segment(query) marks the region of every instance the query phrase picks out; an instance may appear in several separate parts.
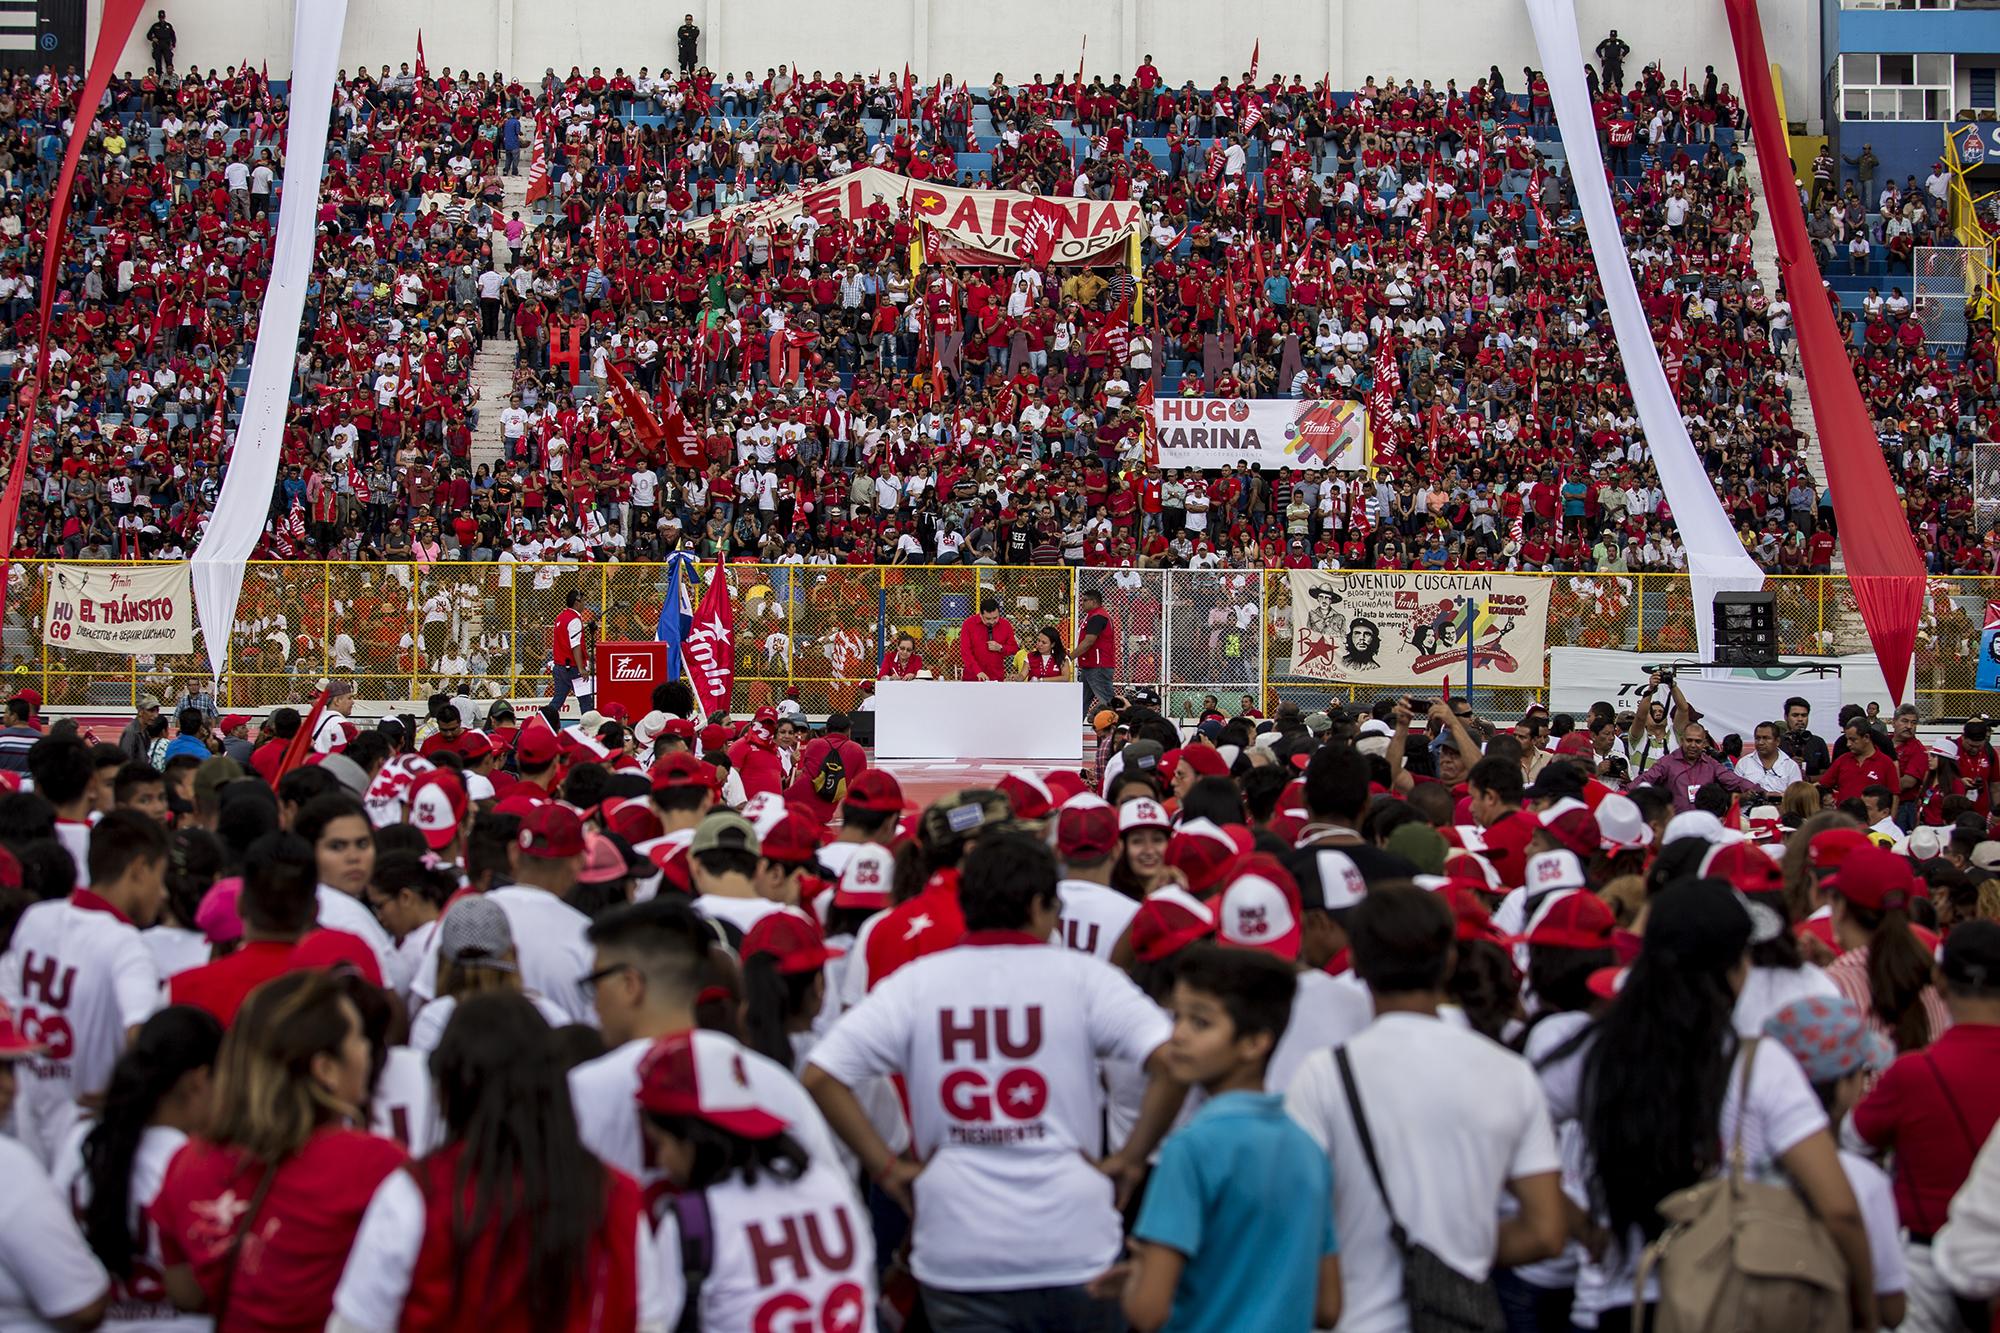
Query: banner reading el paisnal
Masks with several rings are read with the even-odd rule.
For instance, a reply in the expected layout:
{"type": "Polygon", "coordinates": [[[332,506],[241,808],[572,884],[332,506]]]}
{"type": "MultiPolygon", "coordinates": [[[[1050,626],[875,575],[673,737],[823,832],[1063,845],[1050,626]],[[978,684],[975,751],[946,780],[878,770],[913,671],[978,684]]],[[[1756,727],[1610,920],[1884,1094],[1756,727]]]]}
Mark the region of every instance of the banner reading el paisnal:
{"type": "Polygon", "coordinates": [[[1301,570],[1290,573],[1293,633],[1290,674],[1320,680],[1363,684],[1440,686],[1462,682],[1467,652],[1464,601],[1470,597],[1477,605],[1472,631],[1474,667],[1480,684],[1536,686],[1543,684],[1550,583],[1545,579],[1471,573],[1379,572],[1345,573],[1301,570]]]}
{"type": "Polygon", "coordinates": [[[1267,471],[1290,468],[1359,471],[1367,466],[1369,446],[1367,411],[1362,403],[1348,400],[1310,399],[1244,399],[1161,397],[1150,405],[1151,445],[1148,461],[1165,468],[1219,468],[1232,463],[1257,463],[1267,471]]]}
{"type": "Polygon", "coordinates": [[[57,648],[128,655],[187,654],[194,652],[193,599],[189,565],[180,562],[166,565],[102,566],[55,564],[48,567],[47,609],[44,619],[44,644],[57,648]]]}

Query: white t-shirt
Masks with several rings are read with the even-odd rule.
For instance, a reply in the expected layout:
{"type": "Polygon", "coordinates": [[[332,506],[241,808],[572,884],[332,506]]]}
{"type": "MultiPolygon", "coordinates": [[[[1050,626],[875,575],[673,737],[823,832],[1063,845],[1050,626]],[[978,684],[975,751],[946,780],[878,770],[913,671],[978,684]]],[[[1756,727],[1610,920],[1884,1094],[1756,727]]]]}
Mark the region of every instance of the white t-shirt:
{"type": "Polygon", "coordinates": [[[43,1317],[69,1315],[92,1304],[109,1287],[108,1275],[87,1245],[62,1196],[24,1144],[0,1134],[0,1179],[7,1183],[0,1191],[0,1333],[41,1333],[50,1327],[43,1317]]]}
{"type": "Polygon", "coordinates": [[[434,1084],[428,1066],[428,1052],[405,1046],[393,1046],[387,1051],[384,1067],[370,1102],[369,1132],[405,1146],[413,1159],[422,1157],[439,1143],[443,1137],[434,1084]]]}
{"type": "Polygon", "coordinates": [[[1795,969],[1752,966],[1737,1000],[1733,1017],[1734,1029],[1740,1037],[1761,1036],[1765,1021],[1780,1008],[1797,1000],[1820,996],[1832,998],[1840,992],[1821,967],[1807,963],[1795,969]]]}
{"type": "MultiPolygon", "coordinates": [[[[393,1171],[383,1180],[365,1211],[334,1297],[334,1316],[347,1329],[392,1333],[400,1326],[414,1266],[425,1239],[427,1211],[421,1190],[409,1171],[393,1171]]],[[[637,1306],[640,1328],[670,1328],[661,1283],[663,1267],[655,1250],[652,1230],[643,1211],[635,1223],[637,1306]]]]}
{"type": "Polygon", "coordinates": [[[1079,1285],[1100,1275],[1116,1257],[1123,1239],[1111,1183],[1083,1154],[1100,1141],[1098,1063],[1110,1058],[1142,1063],[1170,1036],[1171,1022],[1122,973],[1092,957],[1015,933],[995,933],[988,939],[917,959],[879,982],[814,1050],[810,1062],[853,1089],[872,1076],[901,1073],[906,1081],[916,1153],[927,1165],[915,1182],[916,1213],[911,1266],[918,1281],[950,1290],[980,1291],[1079,1285]]]}
{"type": "Polygon", "coordinates": [[[694,899],[693,906],[697,913],[710,920],[726,923],[745,935],[759,921],[768,915],[785,910],[784,905],[776,901],[760,897],[742,898],[703,894],[694,899]]]}
{"type": "MultiPolygon", "coordinates": [[[[1740,1126],[1748,1178],[1770,1180],[1782,1176],[1776,1161],[1807,1138],[1829,1127],[1825,1111],[1797,1062],[1779,1043],[1760,1040],[1751,1073],[1747,1113],[1741,1097],[1742,1080],[1740,1066],[1731,1073],[1720,1116],[1719,1135],[1724,1144],[1733,1143],[1740,1126]]],[[[1633,1303],[1638,1258],[1643,1249],[1643,1238],[1635,1229],[1622,1245],[1614,1241],[1599,1262],[1585,1262],[1578,1276],[1573,1316],[1580,1327],[1595,1327],[1598,1313],[1633,1303]]],[[[1558,1124],[1578,1120],[1581,1108],[1581,1081],[1587,1043],[1565,1059],[1541,1070],[1550,1112],[1558,1124]]],[[[1586,1143],[1583,1168],[1586,1179],[1590,1170],[1586,1143]]],[[[1648,1283],[1648,1299],[1656,1292],[1656,1284],[1648,1283]]]]}
{"type": "Polygon", "coordinates": [[[1863,1157],[1842,1149],[1837,1155],[1860,1207],[1869,1241],[1875,1289],[1878,1296],[1905,1292],[1909,1286],[1909,1273],[1901,1240],[1900,1225],[1891,1179],[1882,1169],[1863,1157]]]}
{"type": "Polygon", "coordinates": [[[1350,973],[1334,976],[1316,969],[1299,972],[1290,1019],[1268,1062],[1265,1087],[1268,1092],[1285,1093],[1295,1074],[1313,1052],[1337,1046],[1353,1039],[1375,1020],[1373,1001],[1365,985],[1350,973]]]}
{"type": "MultiPolygon", "coordinates": [[[[1432,1017],[1389,1012],[1345,1044],[1395,1214],[1412,1237],[1466,1277],[1485,1279],[1495,1254],[1500,1201],[1510,1181],[1558,1171],[1560,1164],[1547,1107],[1529,1063],[1496,1043],[1432,1017]]],[[[1344,1300],[1341,1333],[1397,1333],[1408,1328],[1400,1259],[1390,1240],[1388,1214],[1360,1146],[1332,1050],[1322,1049],[1309,1055],[1286,1092],[1286,1110],[1329,1154],[1333,1168],[1336,1229],[1341,1241],[1344,1300]]]]}
{"type": "MultiPolygon", "coordinates": [[[[737,1176],[706,1189],[712,1240],[712,1261],[700,1291],[702,1333],[737,1333],[741,1330],[790,1327],[841,1330],[873,1329],[876,1298],[872,1225],[840,1173],[830,1165],[815,1163],[797,1181],[785,1182],[763,1175],[753,1187],[737,1176]]],[[[686,1298],[677,1214],[668,1208],[658,1222],[654,1245],[667,1328],[676,1327],[686,1298]]]]}
{"type": "Polygon", "coordinates": [[[156,925],[143,931],[142,936],[153,954],[163,982],[182,972],[205,965],[211,960],[211,947],[202,931],[164,925],[156,925]]]}
{"type": "MultiPolygon", "coordinates": [[[[660,1174],[649,1167],[636,1103],[639,1063],[653,1042],[641,1037],[569,1071],[570,1092],[581,1139],[603,1162],[646,1183],[658,1179],[660,1174]]],[[[833,1137],[817,1106],[789,1069],[744,1046],[741,1055],[757,1105],[788,1123],[787,1133],[805,1149],[814,1162],[837,1160],[833,1137]]]]}
{"type": "MultiPolygon", "coordinates": [[[[22,914],[7,953],[0,957],[0,993],[27,1039],[47,1045],[47,1054],[17,1063],[16,1134],[45,1165],[50,1163],[78,1117],[77,1098],[105,1090],[117,1059],[125,1051],[127,1030],[144,1022],[160,1004],[161,980],[158,965],[140,930],[104,906],[80,906],[74,897],[33,904],[22,914]]],[[[83,901],[94,904],[103,901],[87,894],[83,901]]]]}
{"type": "MultiPolygon", "coordinates": [[[[523,987],[552,1003],[568,1023],[598,1024],[594,1003],[579,983],[592,970],[595,954],[586,937],[590,919],[545,889],[523,886],[504,886],[485,894],[507,915],[523,987]]],[[[439,931],[435,933],[411,983],[411,995],[423,1002],[435,1001],[439,931]]]]}
{"type": "MultiPolygon", "coordinates": [[[[214,1328],[209,1316],[180,1314],[165,1293],[162,1276],[165,1265],[156,1229],[144,1210],[155,1200],[170,1161],[188,1139],[181,1130],[161,1126],[146,1127],[134,1157],[130,1182],[130,1224],[137,1243],[131,1279],[113,1280],[112,1302],[102,1327],[128,1333],[190,1333],[214,1328]]],[[[84,1170],[82,1147],[89,1128],[79,1125],[69,1136],[60,1153],[53,1180],[57,1191],[76,1217],[81,1218],[92,1194],[84,1170]]]]}
{"type": "Polygon", "coordinates": [[[365,941],[375,955],[385,983],[392,985],[402,969],[397,960],[395,942],[372,912],[359,899],[322,882],[317,889],[317,919],[320,926],[354,935],[365,941]]]}
{"type": "MultiPolygon", "coordinates": [[[[456,996],[442,996],[428,1002],[411,1022],[408,1041],[410,1047],[426,1056],[437,1048],[456,1007],[456,996]]],[[[538,993],[529,992],[524,995],[552,1028],[567,1026],[573,1021],[559,1007],[538,993]]]]}
{"type": "Polygon", "coordinates": [[[1111,887],[1088,881],[1065,879],[1057,884],[1061,902],[1061,917],[1051,942],[1087,954],[1109,964],[1116,942],[1124,936],[1139,907],[1139,902],[1111,887]]]}

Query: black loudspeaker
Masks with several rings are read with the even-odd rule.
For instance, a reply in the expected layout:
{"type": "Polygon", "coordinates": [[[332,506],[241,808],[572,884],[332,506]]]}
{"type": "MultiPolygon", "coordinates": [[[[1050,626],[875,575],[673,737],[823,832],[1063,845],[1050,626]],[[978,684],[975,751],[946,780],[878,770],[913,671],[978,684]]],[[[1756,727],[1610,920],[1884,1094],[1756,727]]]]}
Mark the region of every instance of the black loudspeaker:
{"type": "Polygon", "coordinates": [[[1715,659],[1718,664],[1736,666],[1770,666],[1778,663],[1778,636],[1775,609],[1775,594],[1766,591],[1750,593],[1721,593],[1715,597],[1715,659]]]}

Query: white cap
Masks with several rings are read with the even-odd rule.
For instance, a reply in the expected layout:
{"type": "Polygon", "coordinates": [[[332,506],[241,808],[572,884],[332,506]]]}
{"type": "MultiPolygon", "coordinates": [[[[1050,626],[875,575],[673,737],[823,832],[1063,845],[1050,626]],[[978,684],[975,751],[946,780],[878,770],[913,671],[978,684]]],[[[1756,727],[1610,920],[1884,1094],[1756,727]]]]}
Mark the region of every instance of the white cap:
{"type": "Polygon", "coordinates": [[[1156,828],[1166,832],[1172,828],[1171,820],[1158,802],[1149,798],[1138,798],[1124,803],[1119,810],[1119,830],[1121,835],[1139,828],[1156,828]]]}
{"type": "Polygon", "coordinates": [[[1576,889],[1585,887],[1587,883],[1581,862],[1574,853],[1566,850],[1552,850],[1529,858],[1526,868],[1525,887],[1529,893],[1541,893],[1556,889],[1576,889]]]}
{"type": "Polygon", "coordinates": [[[1334,849],[1320,849],[1315,852],[1316,866],[1320,880],[1323,905],[1326,910],[1339,910],[1354,906],[1366,895],[1367,887],[1365,879],[1352,859],[1344,852],[1334,849]]]}

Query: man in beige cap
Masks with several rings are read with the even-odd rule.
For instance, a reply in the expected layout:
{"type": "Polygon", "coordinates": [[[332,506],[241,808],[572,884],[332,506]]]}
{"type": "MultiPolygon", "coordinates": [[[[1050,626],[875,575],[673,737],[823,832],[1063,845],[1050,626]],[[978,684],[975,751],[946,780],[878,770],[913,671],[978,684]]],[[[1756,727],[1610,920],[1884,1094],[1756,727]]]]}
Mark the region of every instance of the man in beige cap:
{"type": "Polygon", "coordinates": [[[161,702],[157,696],[148,693],[139,695],[135,717],[123,730],[118,743],[119,747],[130,759],[144,759],[154,738],[154,729],[159,721],[161,702]]]}

